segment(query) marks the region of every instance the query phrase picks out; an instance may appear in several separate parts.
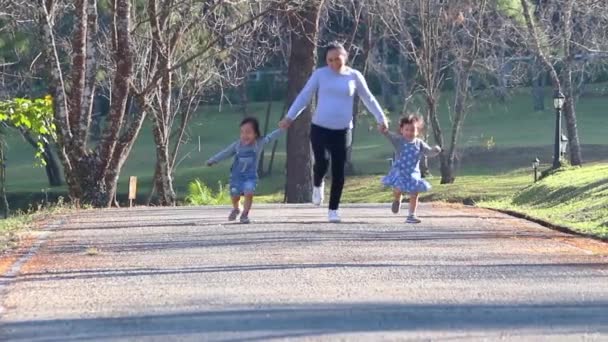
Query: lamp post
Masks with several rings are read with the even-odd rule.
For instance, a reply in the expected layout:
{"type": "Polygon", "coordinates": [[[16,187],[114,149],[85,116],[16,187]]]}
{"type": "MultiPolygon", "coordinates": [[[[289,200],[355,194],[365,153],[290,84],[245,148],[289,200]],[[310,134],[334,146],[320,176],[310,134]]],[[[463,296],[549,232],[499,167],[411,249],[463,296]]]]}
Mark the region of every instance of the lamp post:
{"type": "Polygon", "coordinates": [[[532,167],[533,167],[534,177],[534,182],[537,182],[538,180],[538,169],[540,165],[540,161],[537,156],[533,162],[532,167]]]}
{"type": "Polygon", "coordinates": [[[560,149],[561,141],[561,117],[562,111],[565,101],[565,97],[559,89],[555,91],[554,98],[554,106],[556,113],[555,138],[554,144],[553,167],[555,170],[561,166],[560,158],[561,154],[561,147],[560,149]]]}

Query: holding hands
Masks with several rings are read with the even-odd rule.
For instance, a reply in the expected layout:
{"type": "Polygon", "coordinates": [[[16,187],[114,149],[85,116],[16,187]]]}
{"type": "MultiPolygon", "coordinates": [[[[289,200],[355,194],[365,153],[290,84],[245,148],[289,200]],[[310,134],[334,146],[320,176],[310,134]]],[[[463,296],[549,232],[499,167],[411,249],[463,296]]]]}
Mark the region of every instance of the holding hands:
{"type": "Polygon", "coordinates": [[[288,118],[284,118],[279,122],[278,127],[281,129],[286,130],[290,127],[293,122],[292,120],[288,118]]]}

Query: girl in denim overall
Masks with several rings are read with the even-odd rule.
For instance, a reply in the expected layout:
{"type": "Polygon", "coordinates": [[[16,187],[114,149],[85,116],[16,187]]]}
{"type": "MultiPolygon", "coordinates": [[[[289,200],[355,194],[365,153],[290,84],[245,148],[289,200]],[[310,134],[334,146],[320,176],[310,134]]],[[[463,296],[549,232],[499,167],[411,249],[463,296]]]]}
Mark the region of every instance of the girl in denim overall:
{"type": "Polygon", "coordinates": [[[228,217],[229,221],[234,221],[240,213],[240,223],[250,223],[249,215],[258,179],[257,169],[260,157],[265,145],[277,139],[284,131],[280,129],[275,130],[265,137],[261,137],[258,119],[251,117],[243,119],[240,125],[240,139],[229,146],[208,160],[206,164],[211,166],[223,160],[234,157],[231,168],[230,183],[230,193],[232,200],[233,208],[228,217]],[[244,207],[241,215],[240,204],[241,196],[245,196],[244,207]]]}

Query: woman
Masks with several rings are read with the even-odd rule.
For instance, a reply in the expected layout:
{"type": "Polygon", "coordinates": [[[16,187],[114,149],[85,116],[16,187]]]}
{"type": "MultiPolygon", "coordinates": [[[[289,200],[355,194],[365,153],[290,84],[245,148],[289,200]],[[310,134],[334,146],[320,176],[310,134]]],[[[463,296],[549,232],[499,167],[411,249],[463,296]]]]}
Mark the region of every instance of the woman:
{"type": "Polygon", "coordinates": [[[330,222],[340,222],[340,216],[338,210],[344,184],[344,173],[348,141],[353,125],[353,104],[355,93],[361,98],[366,107],[376,117],[379,131],[383,133],[388,130],[386,117],[376,99],[371,93],[363,76],[360,72],[347,66],[348,54],[342,44],[332,43],[326,48],[326,56],[327,66],[315,70],[306,84],[291,106],[286,116],[279,124],[280,128],[287,129],[298,116],[306,108],[317,91],[317,105],[312,120],[310,138],[314,156],[314,174],[313,203],[320,206],[323,202],[324,188],[324,177],[327,171],[329,161],[325,155],[328,150],[331,159],[332,171],[332,182],[330,196],[328,218],[330,222]]]}

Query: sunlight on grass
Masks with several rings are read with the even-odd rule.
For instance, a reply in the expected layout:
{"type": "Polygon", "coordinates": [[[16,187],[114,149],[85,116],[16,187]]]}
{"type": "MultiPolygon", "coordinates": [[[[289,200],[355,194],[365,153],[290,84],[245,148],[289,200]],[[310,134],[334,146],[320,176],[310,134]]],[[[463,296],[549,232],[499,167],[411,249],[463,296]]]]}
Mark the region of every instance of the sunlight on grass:
{"type": "Polygon", "coordinates": [[[579,168],[565,169],[532,185],[509,197],[485,202],[481,204],[487,207],[515,211],[536,218],[548,221],[554,224],[569,227],[581,233],[597,236],[603,238],[608,238],[608,164],[595,164],[579,168]]]}

